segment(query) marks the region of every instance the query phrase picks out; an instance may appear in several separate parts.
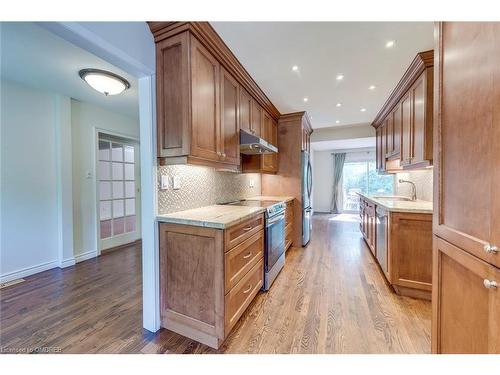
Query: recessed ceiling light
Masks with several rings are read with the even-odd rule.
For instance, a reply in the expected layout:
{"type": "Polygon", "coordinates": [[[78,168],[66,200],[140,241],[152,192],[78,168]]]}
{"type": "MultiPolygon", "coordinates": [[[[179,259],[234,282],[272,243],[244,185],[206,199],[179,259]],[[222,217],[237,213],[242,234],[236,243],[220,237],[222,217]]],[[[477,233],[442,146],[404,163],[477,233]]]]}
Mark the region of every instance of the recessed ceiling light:
{"type": "Polygon", "coordinates": [[[130,88],[130,84],[127,80],[120,76],[111,72],[103,70],[97,69],[83,69],[79,71],[79,76],[90,86],[97,91],[107,96],[110,95],[117,95],[130,88]]]}
{"type": "Polygon", "coordinates": [[[341,122],[338,120],[336,120],[335,123],[338,124],[341,122]]]}
{"type": "Polygon", "coordinates": [[[366,108],[361,108],[360,111],[362,112],[366,112],[366,108]]]}
{"type": "Polygon", "coordinates": [[[385,46],[387,47],[385,48],[390,48],[394,47],[395,43],[395,41],[393,40],[388,40],[390,41],[387,41],[385,46]]]}
{"type": "Polygon", "coordinates": [[[339,80],[337,81],[343,80],[344,76],[343,74],[339,74],[336,76],[336,80],[339,80]]]}
{"type": "Polygon", "coordinates": [[[296,65],[295,65],[293,66],[292,67],[292,71],[298,71],[299,69],[300,68],[296,65]]]}
{"type": "Polygon", "coordinates": [[[369,90],[373,90],[377,87],[374,85],[370,85],[369,88],[369,90]]]}
{"type": "Polygon", "coordinates": [[[342,105],[340,102],[336,104],[336,107],[341,107],[342,105]]]}
{"type": "Polygon", "coordinates": [[[303,100],[304,102],[308,102],[308,97],[304,97],[303,100]]]}

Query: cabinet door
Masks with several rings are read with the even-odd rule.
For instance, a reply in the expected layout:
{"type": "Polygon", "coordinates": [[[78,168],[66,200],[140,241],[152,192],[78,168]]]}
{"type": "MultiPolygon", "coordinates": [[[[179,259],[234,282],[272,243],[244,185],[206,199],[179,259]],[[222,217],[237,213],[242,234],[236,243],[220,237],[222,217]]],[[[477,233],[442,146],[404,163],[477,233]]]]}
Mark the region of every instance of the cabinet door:
{"type": "Polygon", "coordinates": [[[435,97],[434,109],[440,116],[435,115],[435,139],[437,143],[434,173],[434,232],[440,237],[490,263],[500,267],[500,253],[484,251],[494,246],[500,247],[500,154],[500,77],[500,23],[446,22],[438,25],[437,33],[440,49],[436,50],[434,81],[439,90],[435,97]],[[464,79],[470,71],[470,67],[481,67],[475,70],[474,79],[464,79]],[[455,58],[459,54],[460,58],[455,58]]]}
{"type": "Polygon", "coordinates": [[[220,85],[221,94],[221,162],[238,165],[240,161],[239,142],[239,118],[238,114],[239,106],[239,86],[236,80],[227,72],[221,67],[221,87],[220,85]]]}
{"type": "MultiPolygon", "coordinates": [[[[277,133],[275,136],[274,122],[270,115],[265,112],[264,111],[263,118],[262,138],[271,144],[276,146],[277,140],[277,133]]],[[[262,170],[270,172],[276,172],[276,154],[266,154],[262,156],[262,170]]]]}
{"type": "Polygon", "coordinates": [[[376,168],[377,172],[382,171],[382,128],[379,126],[376,130],[376,168]]]}
{"type": "Polygon", "coordinates": [[[401,148],[401,107],[399,103],[398,103],[392,113],[393,121],[393,145],[394,155],[396,155],[400,156],[401,148]]]}
{"type": "Polygon", "coordinates": [[[411,91],[409,91],[401,101],[401,134],[402,132],[401,141],[401,154],[400,165],[406,165],[410,164],[411,160],[412,150],[412,138],[411,140],[412,126],[411,119],[412,119],[411,96],[411,91]]]}
{"type": "Polygon", "coordinates": [[[434,245],[433,276],[433,314],[432,349],[433,353],[500,353],[500,289],[491,287],[491,282],[496,282],[500,287],[500,269],[488,264],[443,240],[435,236],[434,245]]]}
{"type": "Polygon", "coordinates": [[[188,63],[189,59],[189,40],[188,33],[186,32],[164,40],[156,44],[156,62],[157,116],[157,151],[159,157],[167,157],[188,155],[190,145],[189,122],[189,108],[190,104],[188,63]]]}
{"type": "Polygon", "coordinates": [[[263,110],[259,104],[254,100],[252,98],[251,109],[251,129],[253,133],[259,136],[261,136],[261,131],[263,119],[263,110]]]}
{"type": "Polygon", "coordinates": [[[220,69],[218,61],[198,42],[196,38],[191,37],[191,85],[192,107],[192,138],[191,153],[193,156],[215,161],[219,161],[221,140],[220,129],[220,108],[219,93],[220,81],[219,77],[220,73],[220,69]]]}
{"type": "Polygon", "coordinates": [[[386,127],[384,123],[381,126],[381,159],[382,171],[384,171],[385,173],[386,167],[386,141],[386,127]]]}
{"type": "Polygon", "coordinates": [[[411,137],[412,141],[411,154],[411,164],[423,163],[425,159],[425,152],[426,142],[425,138],[426,134],[426,118],[425,114],[426,108],[426,76],[424,72],[411,88],[412,108],[412,125],[411,129],[412,133],[411,137]]]}
{"type": "Polygon", "coordinates": [[[246,90],[242,87],[240,87],[239,110],[239,117],[240,129],[246,130],[247,132],[251,132],[251,113],[252,101],[251,97],[246,90]]]}
{"type": "Polygon", "coordinates": [[[385,128],[386,142],[385,140],[386,146],[386,152],[384,156],[389,157],[393,155],[393,136],[394,138],[393,129],[393,121],[392,116],[393,115],[389,114],[386,119],[384,123],[385,123],[385,128]]]}

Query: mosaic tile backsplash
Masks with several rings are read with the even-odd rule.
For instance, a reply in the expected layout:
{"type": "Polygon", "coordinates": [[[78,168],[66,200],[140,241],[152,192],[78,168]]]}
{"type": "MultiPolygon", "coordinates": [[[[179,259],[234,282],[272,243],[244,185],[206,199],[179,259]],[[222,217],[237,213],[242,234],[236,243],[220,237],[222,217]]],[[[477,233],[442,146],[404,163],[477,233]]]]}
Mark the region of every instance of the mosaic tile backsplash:
{"type": "Polygon", "coordinates": [[[428,201],[433,201],[433,169],[427,169],[425,170],[418,170],[409,172],[401,173],[397,173],[396,176],[395,193],[398,195],[411,196],[411,185],[406,183],[401,184],[397,181],[400,179],[408,180],[414,182],[416,186],[417,199],[428,201]]]}
{"type": "Polygon", "coordinates": [[[174,165],[170,166],[158,166],[158,180],[157,184],[158,192],[158,213],[163,214],[241,199],[247,198],[261,194],[261,178],[260,174],[248,173],[242,174],[217,171],[213,168],[207,167],[184,165],[174,165]],[[169,188],[166,190],[160,190],[160,181],[161,175],[167,175],[169,178],[169,188]],[[181,187],[179,190],[172,190],[172,177],[179,176],[181,187]],[[254,187],[249,187],[252,180],[254,187]]]}

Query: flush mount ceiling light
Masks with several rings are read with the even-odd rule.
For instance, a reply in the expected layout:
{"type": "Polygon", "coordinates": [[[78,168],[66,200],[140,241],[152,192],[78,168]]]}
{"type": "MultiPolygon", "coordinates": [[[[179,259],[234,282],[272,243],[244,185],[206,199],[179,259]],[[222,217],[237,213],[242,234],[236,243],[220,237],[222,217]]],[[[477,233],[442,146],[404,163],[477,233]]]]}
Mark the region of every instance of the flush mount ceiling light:
{"type": "Polygon", "coordinates": [[[300,68],[296,65],[295,65],[293,66],[292,67],[292,71],[298,71],[299,69],[300,68]]]}
{"type": "Polygon", "coordinates": [[[369,90],[373,90],[377,87],[375,85],[371,85],[370,87],[369,85],[369,90]]]}
{"type": "Polygon", "coordinates": [[[120,76],[111,72],[99,69],[83,69],[79,71],[79,76],[90,86],[97,91],[107,96],[110,95],[117,95],[130,88],[130,84],[127,80],[120,76]]]}
{"type": "Polygon", "coordinates": [[[308,100],[308,97],[304,97],[303,100],[304,102],[308,102],[309,98],[308,100]]]}
{"type": "Polygon", "coordinates": [[[343,74],[339,74],[336,76],[336,80],[339,80],[337,81],[343,80],[344,76],[343,74]]]}
{"type": "Polygon", "coordinates": [[[342,105],[340,102],[336,104],[336,107],[341,107],[342,105]]]}
{"type": "Polygon", "coordinates": [[[341,122],[338,120],[336,120],[335,123],[338,124],[341,122]]]}
{"type": "Polygon", "coordinates": [[[395,41],[394,40],[391,40],[387,41],[385,45],[387,47],[385,48],[390,48],[394,47],[395,43],[395,41]]]}
{"type": "Polygon", "coordinates": [[[361,108],[360,111],[362,112],[366,112],[366,108],[361,108]]]}

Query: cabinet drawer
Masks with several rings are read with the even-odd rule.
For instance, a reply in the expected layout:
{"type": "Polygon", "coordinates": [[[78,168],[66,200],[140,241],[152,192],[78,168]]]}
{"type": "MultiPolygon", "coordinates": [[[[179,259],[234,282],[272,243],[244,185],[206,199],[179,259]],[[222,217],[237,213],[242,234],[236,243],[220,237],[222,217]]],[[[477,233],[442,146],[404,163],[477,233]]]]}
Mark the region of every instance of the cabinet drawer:
{"type": "Polygon", "coordinates": [[[259,232],[264,226],[264,217],[262,213],[257,215],[250,218],[225,230],[225,251],[228,251],[253,235],[259,232]]]}
{"type": "Polygon", "coordinates": [[[260,259],[258,263],[245,275],[225,297],[225,336],[227,336],[238,320],[249,305],[262,286],[263,284],[263,276],[264,272],[263,268],[264,260],[260,259]]]}
{"type": "Polygon", "coordinates": [[[225,294],[227,294],[237,283],[264,255],[264,231],[259,231],[258,233],[236,246],[225,254],[225,294]]]}

